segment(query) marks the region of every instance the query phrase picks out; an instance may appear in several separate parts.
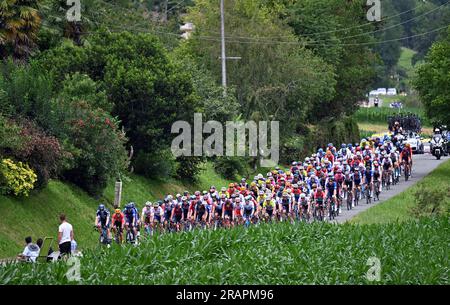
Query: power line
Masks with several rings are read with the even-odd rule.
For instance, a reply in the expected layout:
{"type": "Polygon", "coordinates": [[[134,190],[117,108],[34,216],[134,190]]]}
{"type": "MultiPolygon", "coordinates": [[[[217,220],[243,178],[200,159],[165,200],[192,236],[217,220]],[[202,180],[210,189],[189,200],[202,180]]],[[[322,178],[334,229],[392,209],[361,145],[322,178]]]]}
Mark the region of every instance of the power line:
{"type": "MultiPolygon", "coordinates": [[[[346,39],[364,36],[381,32],[394,28],[412,21],[423,17],[430,14],[435,11],[440,9],[444,6],[448,4],[450,1],[447,2],[435,8],[420,15],[397,24],[388,27],[373,31],[369,32],[360,33],[355,35],[342,37],[339,39],[346,39]]],[[[286,36],[272,37],[272,39],[269,37],[261,37],[257,38],[253,37],[237,36],[227,36],[226,39],[242,39],[256,41],[262,41],[266,40],[279,39],[284,37],[286,38],[290,38],[293,36],[286,36]]],[[[314,41],[319,43],[323,39],[319,39],[314,41]]],[[[303,34],[300,36],[312,36],[307,34],[303,34]]],[[[330,33],[333,32],[341,31],[337,30],[335,31],[326,31],[330,33]]],[[[330,39],[324,38],[325,41],[330,39]]],[[[321,33],[326,33],[325,31],[321,33]]],[[[347,29],[340,29],[345,30],[347,29]]],[[[352,27],[355,28],[357,27],[352,27]]]]}
{"type": "MultiPolygon", "coordinates": [[[[367,23],[350,27],[333,30],[326,31],[314,33],[301,34],[305,37],[324,34],[339,32],[345,31],[362,27],[370,25],[373,25],[373,22],[369,22],[367,23]]],[[[408,10],[392,16],[390,16],[382,20],[381,19],[381,23],[386,21],[405,14],[415,10],[420,7],[421,7],[425,4],[424,3],[420,3],[422,4],[418,5],[412,9],[408,10]]],[[[258,39],[269,39],[289,38],[293,36],[277,36],[269,37],[271,36],[267,36],[265,37],[255,38],[258,39]]],[[[226,37],[229,38],[248,38],[244,36],[229,36],[231,37],[226,37]]],[[[220,34],[219,32],[215,31],[208,31],[204,33],[220,34]]],[[[450,1],[447,1],[444,5],[450,2],[450,1]]]]}
{"type": "MultiPolygon", "coordinates": [[[[400,38],[381,41],[366,42],[358,43],[334,43],[330,44],[322,43],[295,42],[275,41],[249,41],[231,40],[227,40],[228,43],[246,44],[267,45],[281,44],[288,45],[312,46],[316,45],[323,46],[350,46],[371,45],[375,45],[390,42],[399,41],[416,37],[424,36],[448,28],[450,24],[441,27],[430,31],[413,35],[400,38]]],[[[180,35],[176,33],[159,31],[155,30],[139,29],[133,29],[139,33],[156,34],[169,35],[173,36],[180,37],[180,35]]],[[[219,42],[222,40],[219,37],[205,36],[195,36],[200,40],[219,42]]],[[[106,28],[110,32],[122,32],[126,31],[131,32],[126,28],[116,27],[118,28],[106,28]]],[[[99,35],[102,33],[96,32],[82,32],[81,35],[99,35]]],[[[46,27],[50,29],[52,28],[46,27]]]]}

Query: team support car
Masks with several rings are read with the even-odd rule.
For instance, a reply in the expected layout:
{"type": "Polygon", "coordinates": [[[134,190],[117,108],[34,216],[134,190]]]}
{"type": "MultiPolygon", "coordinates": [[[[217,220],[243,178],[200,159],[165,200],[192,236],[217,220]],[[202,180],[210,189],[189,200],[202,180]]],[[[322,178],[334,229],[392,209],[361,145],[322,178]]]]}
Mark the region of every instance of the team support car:
{"type": "Polygon", "coordinates": [[[414,132],[410,132],[406,135],[406,139],[404,140],[404,144],[405,144],[409,143],[412,149],[413,153],[422,154],[424,153],[424,144],[423,144],[421,136],[414,132]]]}

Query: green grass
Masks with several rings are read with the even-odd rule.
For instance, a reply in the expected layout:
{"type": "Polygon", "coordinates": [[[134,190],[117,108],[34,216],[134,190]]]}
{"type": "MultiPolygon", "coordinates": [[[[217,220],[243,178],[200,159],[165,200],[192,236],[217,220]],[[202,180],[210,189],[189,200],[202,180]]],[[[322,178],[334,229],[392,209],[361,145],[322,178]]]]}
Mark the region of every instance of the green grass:
{"type": "Polygon", "coordinates": [[[387,127],[388,117],[393,115],[405,113],[413,113],[419,116],[422,120],[422,126],[429,126],[429,123],[425,116],[423,109],[419,108],[405,108],[400,110],[383,107],[379,108],[375,108],[361,108],[356,111],[354,115],[354,119],[359,123],[368,123],[373,124],[375,123],[386,124],[386,129],[387,127]]]}
{"type": "MultiPolygon", "coordinates": [[[[12,257],[22,251],[25,236],[32,236],[35,241],[39,237],[50,236],[56,240],[59,214],[63,212],[67,215],[69,222],[73,224],[76,239],[80,247],[84,249],[95,246],[97,242],[97,234],[92,230],[96,208],[100,202],[106,203],[109,209],[113,210],[114,192],[114,181],[109,184],[102,198],[98,200],[93,199],[77,187],[58,181],[51,181],[47,187],[41,191],[32,193],[29,198],[16,198],[8,196],[0,196],[0,207],[2,211],[2,219],[0,223],[0,257],[12,257]]],[[[208,190],[211,185],[218,187],[227,186],[229,182],[216,174],[210,163],[206,163],[197,183],[190,183],[169,179],[165,181],[153,180],[132,174],[123,183],[122,204],[131,201],[136,202],[140,210],[146,201],[152,201],[161,199],[168,194],[181,193],[185,190],[208,190]]]]}
{"type": "MultiPolygon", "coordinates": [[[[407,222],[378,225],[334,225],[326,223],[274,224],[246,229],[241,227],[230,230],[204,231],[156,236],[137,247],[115,245],[109,249],[102,247],[85,252],[80,261],[82,284],[268,284],[449,284],[448,245],[450,241],[448,217],[407,222]],[[373,257],[379,258],[381,265],[380,282],[369,282],[366,277],[369,267],[366,262],[373,257]]],[[[69,268],[63,261],[52,264],[22,264],[0,267],[0,284],[69,284],[65,275],[69,268]]]]}
{"type": "Polygon", "coordinates": [[[32,194],[29,198],[16,198],[0,196],[0,205],[2,212],[0,224],[0,257],[9,257],[14,256],[23,250],[24,246],[24,238],[27,236],[32,236],[35,242],[38,237],[54,237],[55,240],[54,247],[57,246],[56,241],[57,233],[59,222],[58,218],[60,213],[64,212],[68,217],[68,221],[74,225],[74,230],[75,238],[80,245],[92,245],[96,239],[96,235],[92,229],[97,203],[83,192],[77,188],[58,181],[50,181],[49,185],[41,192],[32,194]]]}
{"type": "Polygon", "coordinates": [[[450,161],[447,161],[434,170],[423,179],[413,186],[405,191],[397,195],[382,203],[370,208],[364,212],[360,213],[350,220],[351,223],[364,224],[384,223],[410,220],[415,218],[411,211],[412,208],[416,206],[416,200],[415,202],[414,192],[422,186],[434,189],[434,188],[443,189],[450,187],[450,161]]]}
{"type": "Polygon", "coordinates": [[[398,66],[404,70],[405,70],[408,76],[409,79],[413,76],[414,68],[412,64],[412,59],[413,57],[417,52],[413,50],[408,48],[402,47],[401,50],[401,54],[398,62],[398,66]]]}

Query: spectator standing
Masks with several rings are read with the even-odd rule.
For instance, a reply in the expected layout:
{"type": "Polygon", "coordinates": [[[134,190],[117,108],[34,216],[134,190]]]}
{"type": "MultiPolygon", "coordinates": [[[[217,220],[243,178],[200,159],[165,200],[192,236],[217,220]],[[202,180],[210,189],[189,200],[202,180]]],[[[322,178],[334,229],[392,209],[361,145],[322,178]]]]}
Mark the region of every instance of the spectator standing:
{"type": "Polygon", "coordinates": [[[66,216],[63,214],[60,215],[60,219],[61,225],[59,226],[58,235],[58,241],[60,253],[60,255],[66,254],[70,255],[71,253],[71,246],[72,240],[74,240],[73,228],[71,224],[66,221],[66,216]]]}

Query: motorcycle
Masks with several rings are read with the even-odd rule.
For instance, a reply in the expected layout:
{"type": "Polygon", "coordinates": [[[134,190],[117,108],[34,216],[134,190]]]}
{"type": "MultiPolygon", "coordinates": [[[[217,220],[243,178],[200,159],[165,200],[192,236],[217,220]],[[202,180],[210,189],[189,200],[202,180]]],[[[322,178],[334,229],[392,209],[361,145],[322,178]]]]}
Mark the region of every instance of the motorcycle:
{"type": "Polygon", "coordinates": [[[441,157],[444,153],[443,149],[444,141],[442,137],[438,136],[434,136],[431,141],[431,151],[432,155],[436,157],[438,161],[441,157]]]}

